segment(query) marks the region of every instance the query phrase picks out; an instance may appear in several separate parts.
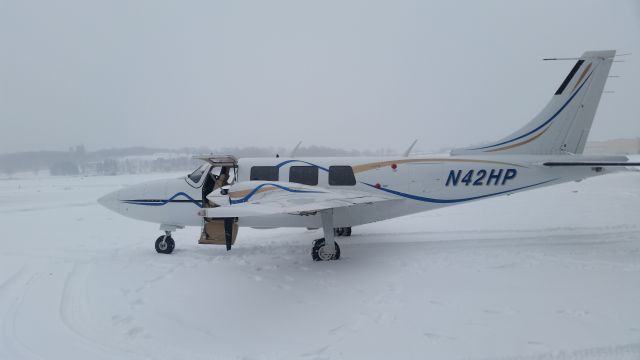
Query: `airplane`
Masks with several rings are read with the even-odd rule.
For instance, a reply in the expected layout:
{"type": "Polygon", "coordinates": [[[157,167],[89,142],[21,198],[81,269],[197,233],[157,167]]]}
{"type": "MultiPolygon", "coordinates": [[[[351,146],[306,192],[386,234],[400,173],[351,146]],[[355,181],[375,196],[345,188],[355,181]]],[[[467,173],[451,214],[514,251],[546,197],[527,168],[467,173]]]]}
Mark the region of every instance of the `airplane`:
{"type": "Polygon", "coordinates": [[[266,228],[290,227],[322,229],[323,237],[313,241],[311,256],[316,262],[340,259],[340,249],[335,237],[352,235],[352,227],[421,212],[525,191],[625,170],[640,163],[631,163],[626,156],[583,155],[585,145],[616,51],[586,51],[577,61],[544,108],[523,127],[507,136],[485,144],[456,149],[444,156],[409,156],[415,141],[402,157],[332,157],[318,158],[288,157],[238,159],[231,155],[197,157],[205,162],[186,177],[148,182],[123,188],[102,197],[97,201],[107,208],[128,217],[160,224],[160,230],[165,232],[154,241],[157,253],[170,254],[176,247],[171,233],[186,226],[201,226],[202,232],[198,243],[225,245],[228,252],[235,243],[239,227],[266,228]]]}

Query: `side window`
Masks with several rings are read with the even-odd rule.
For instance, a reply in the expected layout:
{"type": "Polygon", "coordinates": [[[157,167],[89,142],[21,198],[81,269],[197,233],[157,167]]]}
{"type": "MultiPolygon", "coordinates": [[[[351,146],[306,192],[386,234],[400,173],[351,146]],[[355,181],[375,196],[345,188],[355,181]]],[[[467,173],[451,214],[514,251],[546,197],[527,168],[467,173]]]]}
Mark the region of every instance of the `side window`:
{"type": "Polygon", "coordinates": [[[255,166],[251,168],[250,175],[250,180],[274,181],[278,181],[279,177],[279,168],[274,166],[255,166]]]}
{"type": "Polygon", "coordinates": [[[356,185],[356,180],[351,166],[330,166],[329,171],[329,185],[336,186],[352,186],[356,185]]]}
{"type": "Polygon", "coordinates": [[[314,166],[291,166],[289,172],[289,182],[297,183],[301,184],[314,186],[318,184],[318,168],[314,166]]]}
{"type": "Polygon", "coordinates": [[[188,176],[191,181],[197,184],[201,179],[205,172],[208,168],[208,164],[203,164],[190,174],[188,176]]]}

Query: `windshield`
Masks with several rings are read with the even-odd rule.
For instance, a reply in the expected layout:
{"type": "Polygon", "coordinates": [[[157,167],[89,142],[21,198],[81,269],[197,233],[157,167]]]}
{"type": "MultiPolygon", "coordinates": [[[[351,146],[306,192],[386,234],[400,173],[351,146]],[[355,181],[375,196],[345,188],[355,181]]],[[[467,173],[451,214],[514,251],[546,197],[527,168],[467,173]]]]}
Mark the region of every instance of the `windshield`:
{"type": "Polygon", "coordinates": [[[208,164],[203,164],[195,170],[190,174],[188,176],[189,179],[195,183],[198,183],[201,179],[208,167],[208,164]]]}

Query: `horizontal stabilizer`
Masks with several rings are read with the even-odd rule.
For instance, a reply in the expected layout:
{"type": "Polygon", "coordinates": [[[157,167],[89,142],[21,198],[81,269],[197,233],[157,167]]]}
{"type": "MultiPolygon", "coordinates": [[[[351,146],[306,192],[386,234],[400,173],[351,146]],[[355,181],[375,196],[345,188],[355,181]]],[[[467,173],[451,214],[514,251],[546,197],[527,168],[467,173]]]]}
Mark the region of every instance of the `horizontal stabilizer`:
{"type": "Polygon", "coordinates": [[[640,162],[546,162],[542,165],[552,167],[575,166],[600,167],[635,167],[640,166],[640,162]]]}

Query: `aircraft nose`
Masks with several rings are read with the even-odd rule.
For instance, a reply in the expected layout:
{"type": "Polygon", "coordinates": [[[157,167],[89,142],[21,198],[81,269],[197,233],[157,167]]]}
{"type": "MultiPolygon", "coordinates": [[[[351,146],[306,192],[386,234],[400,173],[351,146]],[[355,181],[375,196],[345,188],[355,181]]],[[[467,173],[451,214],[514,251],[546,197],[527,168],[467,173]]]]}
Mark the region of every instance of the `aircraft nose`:
{"type": "Polygon", "coordinates": [[[118,212],[119,208],[120,202],[119,196],[120,190],[119,190],[112,192],[105,195],[101,197],[97,200],[98,203],[104,207],[115,212],[118,212]]]}

